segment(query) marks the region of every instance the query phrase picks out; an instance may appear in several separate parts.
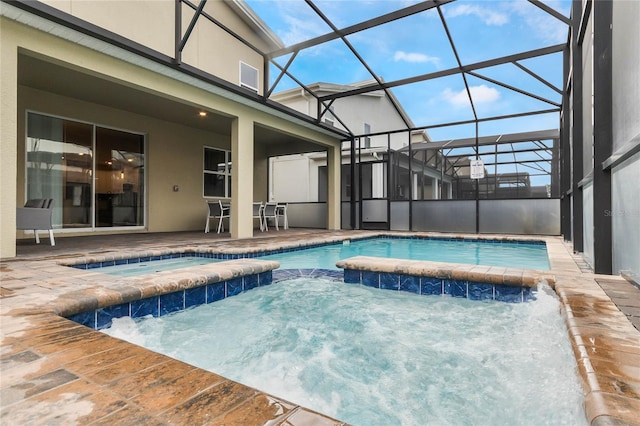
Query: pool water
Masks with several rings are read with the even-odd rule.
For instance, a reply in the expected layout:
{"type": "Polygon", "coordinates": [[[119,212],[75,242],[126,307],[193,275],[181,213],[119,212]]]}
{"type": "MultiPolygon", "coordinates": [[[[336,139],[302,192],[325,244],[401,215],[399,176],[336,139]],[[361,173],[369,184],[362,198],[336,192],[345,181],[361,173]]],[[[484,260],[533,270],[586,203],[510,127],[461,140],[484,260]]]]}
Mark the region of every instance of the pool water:
{"type": "Polygon", "coordinates": [[[349,241],[343,244],[336,244],[279,254],[263,256],[263,259],[275,260],[281,263],[281,269],[300,269],[309,268],[336,269],[335,263],[339,260],[355,256],[372,256],[377,257],[432,261],[493,266],[504,266],[527,269],[548,270],[549,264],[545,244],[505,243],[493,243],[482,241],[426,239],[407,239],[397,238],[391,239],[378,238],[365,240],[349,241]]]}
{"type": "MultiPolygon", "coordinates": [[[[332,244],[282,253],[260,256],[260,259],[279,261],[281,269],[338,269],[335,264],[340,260],[355,256],[368,256],[405,259],[510,267],[527,269],[548,270],[549,264],[545,244],[510,243],[501,242],[497,243],[482,241],[459,240],[384,238],[365,239],[367,240],[347,241],[342,244],[332,244]]],[[[220,259],[211,259],[195,257],[184,257],[182,258],[103,267],[101,272],[123,276],[132,276],[220,261],[220,259]]]]}
{"type": "Polygon", "coordinates": [[[154,260],[110,266],[100,268],[100,272],[123,277],[129,277],[158,272],[172,270],[194,266],[202,265],[222,261],[219,259],[206,258],[198,257],[189,256],[169,259],[154,260]]]}
{"type": "Polygon", "coordinates": [[[586,425],[582,391],[577,375],[575,362],[556,298],[550,289],[541,289],[535,301],[517,304],[472,301],[458,298],[414,295],[319,279],[294,279],[255,289],[215,303],[157,318],[132,319],[127,317],[116,319],[106,333],[149,348],[357,426],[423,425],[586,425]]]}

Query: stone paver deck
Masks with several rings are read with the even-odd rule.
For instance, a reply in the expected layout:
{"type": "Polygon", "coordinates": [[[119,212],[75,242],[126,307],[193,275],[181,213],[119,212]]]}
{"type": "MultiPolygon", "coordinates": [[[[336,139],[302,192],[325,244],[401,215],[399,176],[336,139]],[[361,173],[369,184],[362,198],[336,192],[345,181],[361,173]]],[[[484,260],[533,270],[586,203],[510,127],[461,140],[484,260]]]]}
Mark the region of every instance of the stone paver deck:
{"type": "MultiPolygon", "coordinates": [[[[233,253],[310,244],[376,234],[364,231],[342,232],[290,230],[258,234],[260,238],[233,241],[224,235],[193,233],[108,235],[87,237],[58,238],[56,247],[24,241],[18,244],[18,258],[0,261],[0,317],[1,337],[0,360],[0,421],[3,425],[46,424],[128,424],[145,425],[174,424],[323,426],[344,424],[339,421],[200,369],[87,328],[61,317],[59,313],[117,303],[141,295],[195,286],[201,274],[237,274],[247,270],[260,271],[271,268],[261,260],[247,259],[199,267],[172,280],[148,280],[114,279],[94,270],[77,270],[59,264],[179,250],[206,250],[233,253]]],[[[640,425],[640,333],[632,324],[638,320],[638,289],[619,277],[595,275],[581,270],[559,238],[545,237],[552,269],[543,273],[559,296],[585,391],[585,405],[588,421],[593,425],[640,425]]],[[[476,274],[491,275],[492,280],[502,274],[504,282],[531,280],[531,274],[504,268],[477,269],[425,262],[421,267],[413,264],[409,268],[442,268],[471,278],[476,274]]]]}

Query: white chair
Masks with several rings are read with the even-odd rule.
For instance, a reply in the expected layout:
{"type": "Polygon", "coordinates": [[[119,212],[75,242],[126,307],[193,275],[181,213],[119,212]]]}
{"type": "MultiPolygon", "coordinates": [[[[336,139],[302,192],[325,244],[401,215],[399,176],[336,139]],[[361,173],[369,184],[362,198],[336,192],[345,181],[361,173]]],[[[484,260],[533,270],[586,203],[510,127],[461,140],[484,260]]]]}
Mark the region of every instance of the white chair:
{"type": "Polygon", "coordinates": [[[217,201],[207,201],[208,209],[208,213],[206,222],[205,233],[209,233],[209,223],[211,218],[218,218],[219,222],[218,223],[217,233],[224,232],[223,219],[227,218],[228,220],[230,217],[230,206],[226,206],[221,203],[223,202],[219,200],[217,201]]]}
{"type": "Polygon", "coordinates": [[[287,211],[288,203],[277,203],[276,211],[278,217],[277,221],[281,216],[283,219],[283,229],[289,229],[287,211]]]}
{"type": "Polygon", "coordinates": [[[19,230],[33,230],[35,237],[36,244],[40,244],[40,239],[38,234],[38,230],[43,230],[48,231],[51,246],[55,246],[55,241],[52,226],[52,219],[54,199],[32,199],[27,201],[24,207],[16,209],[16,228],[19,230]]]}
{"type": "Polygon", "coordinates": [[[264,230],[268,231],[268,220],[273,219],[275,226],[276,230],[279,230],[278,224],[278,220],[277,203],[272,203],[268,202],[264,205],[263,214],[263,218],[264,230]]]}
{"type": "Polygon", "coordinates": [[[264,207],[262,202],[254,202],[253,205],[253,219],[257,219],[259,220],[260,228],[261,231],[264,231],[263,212],[264,207]]]}

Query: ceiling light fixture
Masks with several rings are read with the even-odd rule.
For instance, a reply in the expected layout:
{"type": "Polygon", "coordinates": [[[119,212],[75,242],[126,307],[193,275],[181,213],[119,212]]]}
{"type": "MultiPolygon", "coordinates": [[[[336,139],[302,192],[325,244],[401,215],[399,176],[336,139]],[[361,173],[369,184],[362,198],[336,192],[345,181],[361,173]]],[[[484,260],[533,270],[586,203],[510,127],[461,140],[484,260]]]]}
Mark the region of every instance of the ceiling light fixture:
{"type": "Polygon", "coordinates": [[[199,114],[200,117],[205,117],[207,116],[207,112],[203,111],[200,111],[199,114]]]}

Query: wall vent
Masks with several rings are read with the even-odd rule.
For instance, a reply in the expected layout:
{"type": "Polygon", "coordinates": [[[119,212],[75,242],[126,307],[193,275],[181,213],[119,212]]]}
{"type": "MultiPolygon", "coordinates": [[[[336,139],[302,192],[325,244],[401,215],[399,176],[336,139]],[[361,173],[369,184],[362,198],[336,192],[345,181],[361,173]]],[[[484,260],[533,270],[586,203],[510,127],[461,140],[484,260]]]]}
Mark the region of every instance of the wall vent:
{"type": "Polygon", "coordinates": [[[240,86],[249,89],[253,91],[258,92],[258,84],[259,70],[243,62],[240,62],[240,86]]]}

